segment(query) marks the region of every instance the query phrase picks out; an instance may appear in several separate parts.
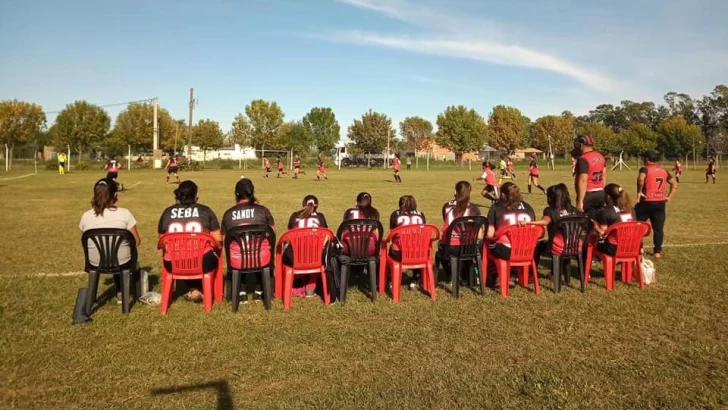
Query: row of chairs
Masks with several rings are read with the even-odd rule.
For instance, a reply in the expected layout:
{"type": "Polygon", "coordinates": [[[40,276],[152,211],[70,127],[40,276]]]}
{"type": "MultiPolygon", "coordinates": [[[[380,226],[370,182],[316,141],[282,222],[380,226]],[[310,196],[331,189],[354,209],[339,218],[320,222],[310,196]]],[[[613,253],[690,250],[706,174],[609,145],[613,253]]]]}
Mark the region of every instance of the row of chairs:
{"type": "MultiPolygon", "coordinates": [[[[220,250],[212,237],[203,233],[177,233],[164,235],[159,239],[158,248],[165,249],[166,257],[173,267],[169,272],[162,263],[161,275],[162,313],[166,314],[171,302],[174,282],[179,280],[202,279],[204,311],[210,311],[214,302],[220,303],[225,298],[231,301],[233,312],[239,309],[239,290],[244,277],[249,274],[261,274],[265,309],[271,309],[273,299],[283,299],[284,309],[290,309],[294,275],[300,274],[321,275],[324,303],[330,303],[331,291],[322,256],[330,244],[338,244],[344,248],[345,257],[336,258],[335,280],[338,284],[339,300],[345,303],[352,267],[362,267],[368,272],[370,299],[376,302],[377,294],[384,294],[389,276],[392,300],[399,302],[403,270],[422,269],[422,289],[435,301],[438,271],[433,243],[439,241],[447,248],[454,237],[459,238],[459,253],[450,257],[453,296],[459,297],[461,272],[466,262],[470,267],[467,284],[472,288],[479,273],[480,292],[484,295],[488,261],[492,260],[498,272],[498,286],[503,297],[508,296],[511,268],[518,269],[518,286],[528,287],[531,274],[536,295],[540,290],[534,254],[538,241],[544,237],[545,229],[540,226],[510,227],[501,231],[493,241],[507,236],[511,245],[511,259],[503,260],[489,254],[490,240],[484,238],[488,219],[479,216],[458,218],[441,234],[435,225],[412,225],[395,228],[384,239],[382,223],[372,220],[353,220],[342,223],[336,234],[326,228],[305,228],[288,230],[276,242],[276,233],[267,225],[252,225],[237,227],[225,235],[224,249],[227,271],[225,276],[222,263],[212,272],[203,272],[203,254],[208,249],[220,250]],[[230,248],[233,243],[237,244],[241,258],[239,270],[232,268],[230,248]],[[396,260],[389,256],[388,247],[396,236],[401,252],[401,260],[396,260]],[[275,252],[275,257],[266,263],[260,251],[266,241],[275,252]],[[293,261],[291,267],[282,263],[284,245],[292,247],[293,261]],[[372,248],[379,250],[372,254],[372,248]]],[[[599,256],[603,263],[606,289],[613,290],[617,264],[622,264],[622,282],[633,282],[633,266],[637,268],[640,287],[644,285],[640,261],[641,240],[650,233],[650,225],[639,222],[618,223],[609,228],[608,234],[615,233],[618,241],[616,256],[601,254],[595,250],[596,239],[589,235],[594,223],[584,216],[561,218],[556,228],[564,237],[563,253],[552,256],[552,272],[555,293],[560,291],[562,277],[572,259],[579,265],[581,292],[590,279],[592,255],[599,256]]],[[[122,312],[129,313],[131,286],[133,281],[136,297],[140,296],[141,283],[134,239],[128,231],[116,229],[95,229],[84,232],[82,238],[90,289],[86,303],[87,312],[91,312],[97,293],[99,273],[120,274],[122,289],[122,312]],[[131,245],[131,262],[124,265],[118,263],[118,250],[124,240],[131,245]],[[87,244],[90,240],[100,252],[99,266],[89,264],[87,244]]]]}

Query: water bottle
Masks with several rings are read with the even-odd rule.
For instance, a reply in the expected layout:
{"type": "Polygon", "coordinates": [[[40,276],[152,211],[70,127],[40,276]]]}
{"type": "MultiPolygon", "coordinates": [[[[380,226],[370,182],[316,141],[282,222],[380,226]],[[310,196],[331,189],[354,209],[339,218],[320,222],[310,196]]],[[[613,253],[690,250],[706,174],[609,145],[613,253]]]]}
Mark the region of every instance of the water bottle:
{"type": "MultiPolygon", "coordinates": [[[[141,269],[141,294],[144,295],[149,292],[149,283],[148,279],[149,272],[146,270],[141,269]]],[[[136,297],[141,297],[141,295],[140,295],[136,297]]]]}

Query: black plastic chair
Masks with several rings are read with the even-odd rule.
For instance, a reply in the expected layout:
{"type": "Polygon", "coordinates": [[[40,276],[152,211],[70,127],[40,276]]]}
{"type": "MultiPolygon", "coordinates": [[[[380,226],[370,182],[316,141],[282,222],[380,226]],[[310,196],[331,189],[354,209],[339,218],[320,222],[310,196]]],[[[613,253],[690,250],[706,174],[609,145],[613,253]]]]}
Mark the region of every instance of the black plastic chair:
{"type": "Polygon", "coordinates": [[[337,238],[339,242],[346,245],[347,254],[338,256],[337,263],[340,278],[339,297],[340,302],[345,304],[350,272],[350,267],[355,266],[365,267],[370,278],[370,298],[374,302],[377,296],[377,263],[385,263],[379,260],[379,252],[384,230],[382,225],[378,220],[361,219],[344,221],[337,230],[337,238]],[[375,256],[370,255],[370,248],[374,242],[375,256]]]}
{"type": "Polygon", "coordinates": [[[131,280],[135,280],[135,298],[141,297],[141,277],[138,265],[138,256],[135,239],[132,233],[126,229],[106,228],[88,230],[83,233],[81,240],[85,258],[85,272],[89,274],[88,285],[88,291],[86,301],[86,312],[89,316],[96,301],[100,274],[120,275],[122,291],[122,311],[125,315],[129,312],[131,303],[131,280]],[[119,250],[124,242],[129,245],[131,258],[127,263],[120,265],[118,258],[119,250]],[[88,245],[90,241],[95,246],[99,255],[99,263],[96,267],[90,263],[88,245]]]}
{"type": "MultiPolygon", "coordinates": [[[[454,220],[443,233],[441,243],[444,249],[448,248],[453,235],[459,238],[459,255],[450,257],[450,263],[452,282],[452,293],[457,299],[460,295],[460,273],[463,261],[471,261],[471,267],[469,274],[468,286],[472,288],[474,285],[474,269],[482,269],[482,236],[485,235],[488,223],[486,218],[482,216],[472,216],[470,217],[461,217],[454,220]]],[[[480,283],[481,293],[485,295],[485,283],[481,279],[480,283]]],[[[438,259],[442,264],[442,254],[438,259]]]]}
{"type": "Polygon", "coordinates": [[[231,294],[232,312],[238,312],[240,301],[239,291],[243,275],[256,274],[260,272],[262,277],[263,299],[265,309],[270,311],[272,304],[272,280],[276,235],[272,228],[267,225],[245,225],[236,227],[225,233],[224,246],[229,277],[226,281],[226,287],[231,294]],[[237,243],[240,250],[241,264],[241,269],[232,269],[230,250],[231,243],[237,243]],[[270,246],[270,262],[264,265],[259,251],[264,241],[268,242],[270,246]]]}
{"type": "MultiPolygon", "coordinates": [[[[587,245],[587,241],[588,235],[593,225],[591,220],[587,217],[583,216],[569,216],[559,219],[556,223],[556,231],[562,234],[564,242],[564,248],[562,254],[558,256],[552,254],[552,272],[554,284],[554,293],[560,292],[561,286],[561,276],[565,274],[567,285],[570,281],[570,275],[568,271],[569,262],[573,259],[577,259],[579,269],[581,285],[581,292],[584,292],[585,286],[585,271],[583,247],[587,245]]],[[[550,241],[554,238],[549,238],[549,246],[552,246],[550,241]]],[[[552,248],[549,247],[548,252],[552,253],[552,248]]]]}

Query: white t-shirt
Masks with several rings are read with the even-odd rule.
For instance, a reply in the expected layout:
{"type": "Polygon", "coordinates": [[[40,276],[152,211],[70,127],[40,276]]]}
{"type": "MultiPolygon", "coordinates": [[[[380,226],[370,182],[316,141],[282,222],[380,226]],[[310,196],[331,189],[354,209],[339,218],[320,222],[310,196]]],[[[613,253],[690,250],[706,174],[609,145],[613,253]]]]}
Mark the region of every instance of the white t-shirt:
{"type": "MultiPolygon", "coordinates": [[[[97,216],[92,209],[84,213],[80,221],[79,228],[84,232],[91,229],[104,228],[113,228],[130,230],[138,223],[129,210],[125,208],[118,207],[116,208],[106,208],[102,214],[97,216]]],[[[123,265],[131,260],[131,251],[128,242],[124,241],[121,245],[119,250],[118,257],[119,263],[123,265]]],[[[93,266],[98,266],[100,259],[98,251],[92,241],[89,240],[88,244],[89,256],[89,261],[93,266]]]]}

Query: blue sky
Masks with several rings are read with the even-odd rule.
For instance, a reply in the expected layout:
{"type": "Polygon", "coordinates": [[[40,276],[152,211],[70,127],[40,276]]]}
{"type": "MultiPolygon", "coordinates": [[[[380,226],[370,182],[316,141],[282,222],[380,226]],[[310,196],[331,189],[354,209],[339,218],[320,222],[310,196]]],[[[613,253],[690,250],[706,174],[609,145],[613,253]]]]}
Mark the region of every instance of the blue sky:
{"type": "MultiPolygon", "coordinates": [[[[533,119],[567,109],[581,115],[601,102],[617,103],[622,99],[660,101],[667,91],[685,92],[695,96],[709,93],[715,85],[728,82],[728,1],[619,0],[607,2],[560,0],[538,2],[523,0],[316,0],[100,1],[0,0],[0,99],[16,98],[36,102],[48,111],[58,110],[78,98],[102,105],[154,97],[177,118],[187,118],[188,87],[194,87],[199,100],[194,118],[212,118],[228,130],[234,116],[256,97],[280,102],[288,119],[299,119],[313,106],[332,106],[344,132],[348,124],[369,109],[386,113],[396,122],[412,114],[433,120],[447,105],[462,104],[475,108],[486,118],[494,104],[513,105],[533,119]]],[[[108,111],[113,117],[124,107],[110,107],[108,111]]]]}

